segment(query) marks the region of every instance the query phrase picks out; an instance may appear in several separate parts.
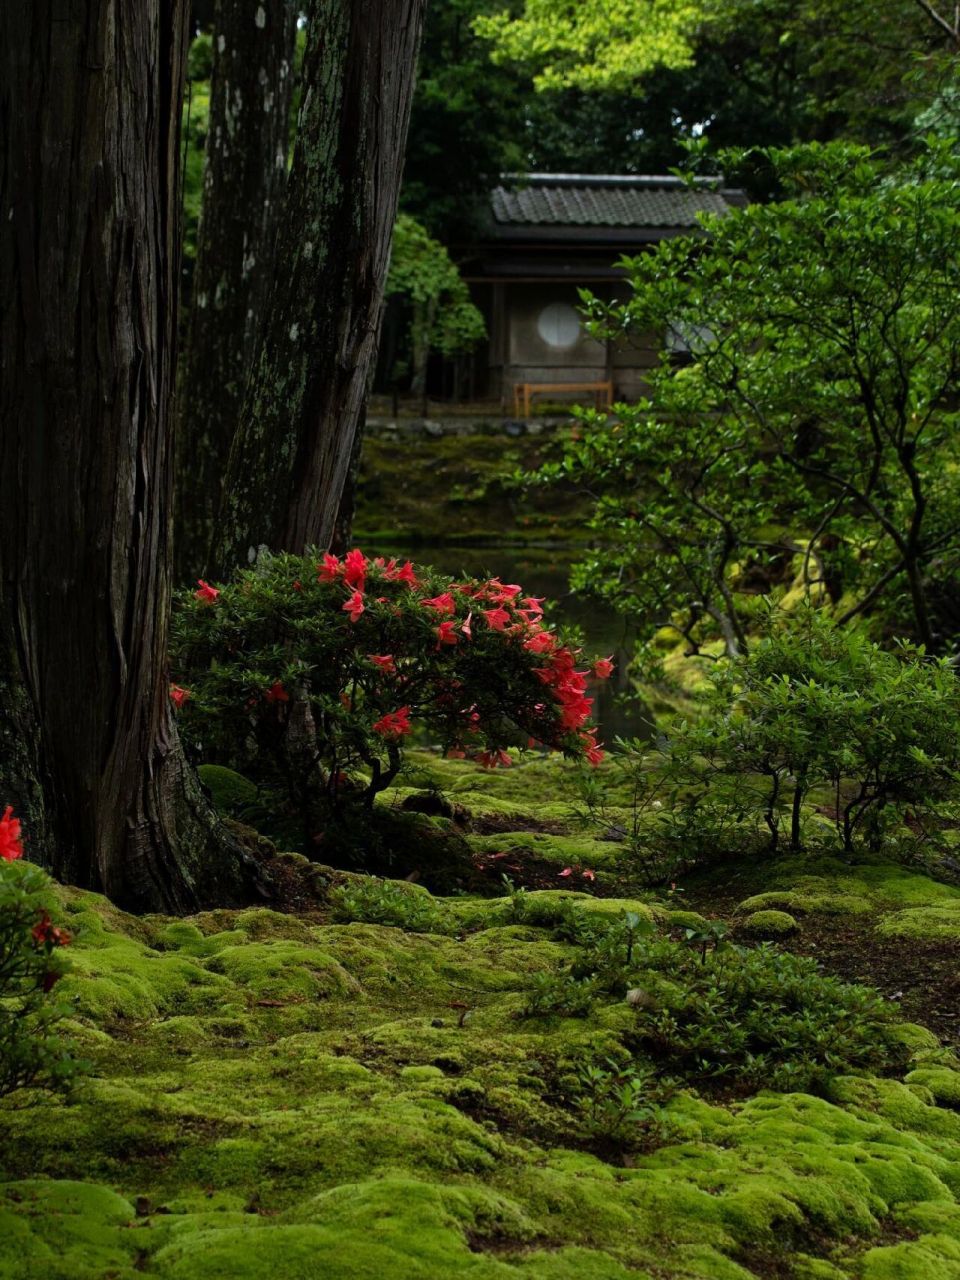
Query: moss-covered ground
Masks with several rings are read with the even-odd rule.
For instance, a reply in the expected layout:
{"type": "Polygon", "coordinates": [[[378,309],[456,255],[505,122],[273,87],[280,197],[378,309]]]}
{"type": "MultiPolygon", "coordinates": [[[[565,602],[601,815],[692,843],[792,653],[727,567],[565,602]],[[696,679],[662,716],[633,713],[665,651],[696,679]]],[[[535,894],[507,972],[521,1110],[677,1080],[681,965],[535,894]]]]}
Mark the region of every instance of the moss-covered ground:
{"type": "Polygon", "coordinates": [[[787,863],[732,869],[722,881],[691,883],[661,897],[629,891],[617,861],[621,845],[582,830],[553,765],[538,761],[493,775],[423,755],[391,804],[441,782],[471,819],[464,836],[495,893],[502,863],[541,887],[519,913],[508,898],[466,894],[436,899],[416,884],[372,885],[364,877],[312,871],[317,896],[299,917],[264,908],[210,912],[185,920],[128,917],[94,894],[58,889],[58,913],[75,935],[64,991],[72,1003],[71,1031],[92,1068],[67,1098],[27,1090],[0,1101],[0,1276],[5,1280],[130,1280],[142,1274],[178,1280],[533,1278],[548,1280],[745,1280],[960,1280],[960,1064],[929,1030],[909,1024],[897,1032],[912,1056],[894,1075],[843,1074],[818,1095],[750,1089],[725,1093],[680,1086],[663,1104],[662,1122],[642,1142],[598,1141],[577,1104],[576,1074],[585,1062],[623,1064],[637,1012],[628,1000],[595,999],[586,1017],[523,1016],[536,978],[576,959],[579,947],[552,928],[564,899],[601,918],[643,917],[663,934],[719,914],[732,926],[756,913],[789,915],[797,925],[778,945],[802,950],[830,930],[853,929],[861,946],[960,948],[960,891],[890,864],[787,863]],[[394,912],[408,927],[368,921],[394,912]]]}

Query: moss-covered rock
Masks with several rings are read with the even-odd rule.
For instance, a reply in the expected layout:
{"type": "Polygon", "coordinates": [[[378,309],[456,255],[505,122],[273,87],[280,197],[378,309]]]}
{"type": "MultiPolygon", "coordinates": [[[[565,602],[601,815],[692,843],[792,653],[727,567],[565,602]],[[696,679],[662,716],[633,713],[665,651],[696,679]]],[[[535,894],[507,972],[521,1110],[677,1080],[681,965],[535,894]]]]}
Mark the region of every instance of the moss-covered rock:
{"type": "Polygon", "coordinates": [[[748,937],[769,940],[776,940],[788,937],[798,931],[799,925],[795,918],[785,911],[767,909],[750,912],[738,925],[738,932],[748,937]]]}

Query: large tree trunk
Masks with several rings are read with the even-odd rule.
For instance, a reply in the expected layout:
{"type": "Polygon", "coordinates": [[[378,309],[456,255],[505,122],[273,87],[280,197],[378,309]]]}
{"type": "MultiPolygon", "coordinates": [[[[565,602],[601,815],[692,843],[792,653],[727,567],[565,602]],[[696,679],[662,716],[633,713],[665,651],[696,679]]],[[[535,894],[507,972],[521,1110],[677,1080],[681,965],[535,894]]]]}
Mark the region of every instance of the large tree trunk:
{"type": "Polygon", "coordinates": [[[220,575],[250,559],[259,545],[294,551],[327,544],[331,536],[365,398],[369,370],[376,353],[383,294],[409,118],[424,0],[311,0],[307,5],[307,47],[303,70],[303,103],[277,248],[278,275],[259,358],[246,395],[231,455],[210,570],[220,575]]]}
{"type": "Polygon", "coordinates": [[[178,268],[177,137],[185,46],[185,0],[36,0],[0,5],[0,362],[0,457],[6,492],[0,528],[0,685],[7,699],[0,751],[0,799],[19,806],[35,859],[134,908],[184,910],[206,901],[229,900],[241,890],[240,861],[222,856],[228,845],[184,761],[171,712],[165,658],[170,599],[170,546],[173,458],[170,422],[178,268]]]}
{"type": "Polygon", "coordinates": [[[221,497],[221,486],[236,428],[245,382],[256,352],[266,295],[272,278],[274,242],[286,175],[296,11],[292,0],[218,0],[214,22],[214,46],[209,125],[205,149],[204,190],[186,350],[179,370],[176,546],[177,575],[183,582],[202,574],[221,497]]]}

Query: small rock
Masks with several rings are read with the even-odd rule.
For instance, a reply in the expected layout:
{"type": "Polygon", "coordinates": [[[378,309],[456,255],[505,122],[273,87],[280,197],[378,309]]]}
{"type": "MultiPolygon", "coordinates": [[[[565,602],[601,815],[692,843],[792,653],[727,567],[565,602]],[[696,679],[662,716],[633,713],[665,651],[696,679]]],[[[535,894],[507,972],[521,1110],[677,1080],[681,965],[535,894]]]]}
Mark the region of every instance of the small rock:
{"type": "Polygon", "coordinates": [[[634,1008],[653,1009],[657,1008],[657,1002],[653,996],[644,989],[639,987],[628,990],[626,994],[626,1000],[627,1004],[634,1008]]]}

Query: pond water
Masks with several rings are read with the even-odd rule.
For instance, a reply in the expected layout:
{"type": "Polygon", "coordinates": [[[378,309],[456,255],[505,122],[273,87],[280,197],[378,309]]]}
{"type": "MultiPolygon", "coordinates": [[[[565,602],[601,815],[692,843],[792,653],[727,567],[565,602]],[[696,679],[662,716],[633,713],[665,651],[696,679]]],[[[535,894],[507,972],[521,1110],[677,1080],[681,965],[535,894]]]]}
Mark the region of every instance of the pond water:
{"type": "Polygon", "coordinates": [[[590,695],[594,697],[594,717],[600,729],[599,740],[609,744],[617,737],[649,738],[652,726],[647,710],[633,697],[627,698],[630,686],[625,672],[633,650],[634,634],[622,617],[598,601],[569,591],[569,571],[574,558],[567,552],[511,546],[464,547],[441,544],[419,544],[415,547],[393,545],[373,548],[369,553],[407,557],[454,576],[497,576],[504,582],[520,582],[527,594],[542,596],[555,604],[552,620],[580,628],[587,653],[598,656],[612,655],[617,667],[609,681],[591,681],[590,695]]]}

